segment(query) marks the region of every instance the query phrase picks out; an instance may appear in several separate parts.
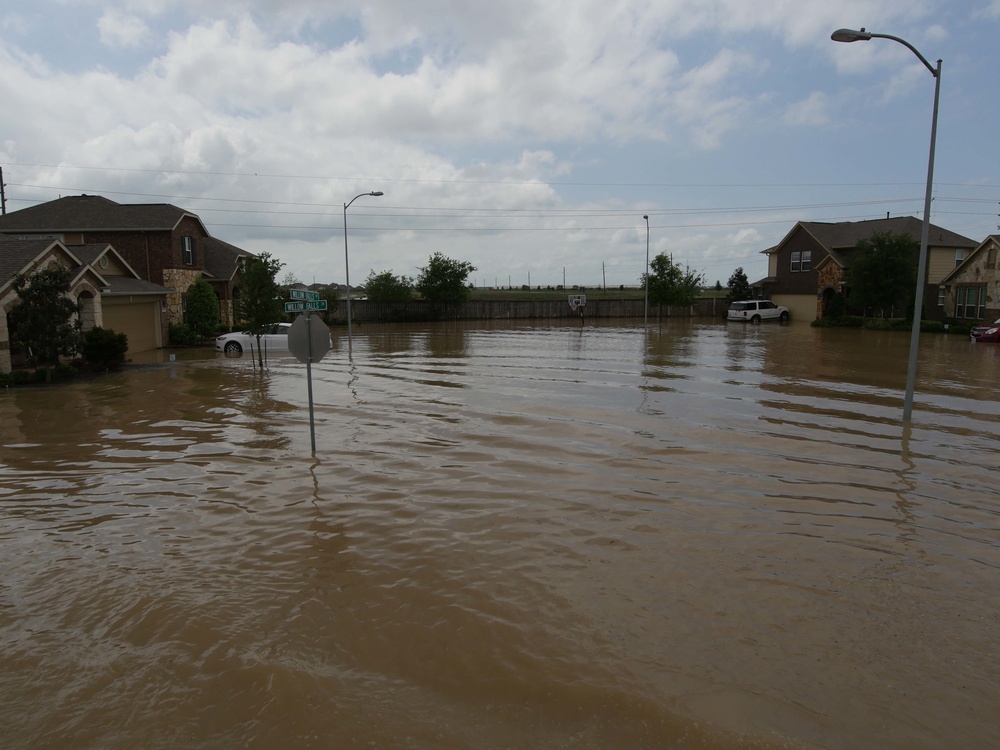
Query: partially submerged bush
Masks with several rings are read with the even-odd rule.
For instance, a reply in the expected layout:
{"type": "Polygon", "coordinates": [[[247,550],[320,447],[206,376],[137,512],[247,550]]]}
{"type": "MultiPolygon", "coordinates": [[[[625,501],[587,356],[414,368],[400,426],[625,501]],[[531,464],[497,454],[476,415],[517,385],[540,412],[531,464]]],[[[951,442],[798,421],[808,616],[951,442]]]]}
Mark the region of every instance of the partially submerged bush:
{"type": "Polygon", "coordinates": [[[85,332],[83,336],[82,354],[86,362],[94,367],[105,369],[116,369],[124,363],[128,346],[126,334],[99,327],[95,327],[85,332]]]}

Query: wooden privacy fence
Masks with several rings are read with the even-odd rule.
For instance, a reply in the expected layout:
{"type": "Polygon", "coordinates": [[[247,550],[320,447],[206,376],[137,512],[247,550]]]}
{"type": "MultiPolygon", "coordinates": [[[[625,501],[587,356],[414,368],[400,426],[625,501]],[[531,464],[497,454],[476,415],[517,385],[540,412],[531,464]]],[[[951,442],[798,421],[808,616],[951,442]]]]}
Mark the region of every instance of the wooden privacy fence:
{"type": "MultiPolygon", "coordinates": [[[[400,303],[377,302],[358,300],[351,303],[352,319],[358,321],[420,321],[444,319],[460,320],[539,319],[579,318],[581,313],[572,311],[567,300],[475,300],[456,305],[445,306],[419,301],[400,303]]],[[[585,318],[644,318],[644,299],[589,299],[583,311],[585,318]]],[[[670,317],[705,318],[722,316],[725,304],[723,299],[700,299],[692,306],[649,306],[649,319],[670,317]]],[[[346,317],[346,306],[340,303],[336,313],[338,317],[346,317]]]]}

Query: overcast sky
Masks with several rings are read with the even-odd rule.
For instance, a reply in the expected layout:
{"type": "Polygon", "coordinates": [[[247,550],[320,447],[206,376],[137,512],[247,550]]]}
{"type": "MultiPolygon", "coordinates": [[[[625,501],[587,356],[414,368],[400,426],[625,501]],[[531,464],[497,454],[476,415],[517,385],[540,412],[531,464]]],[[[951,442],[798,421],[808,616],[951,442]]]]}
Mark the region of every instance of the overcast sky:
{"type": "Polygon", "coordinates": [[[474,264],[477,285],[635,285],[645,266],[647,214],[651,256],[663,252],[724,284],[738,266],[753,280],[767,273],[763,250],[779,242],[797,220],[834,221],[922,214],[935,79],[912,52],[890,39],[839,45],[830,33],[843,26],[902,37],[943,68],[932,222],[979,241],[1000,229],[1000,157],[997,129],[1000,118],[1000,0],[565,0],[17,0],[0,0],[0,155],[9,212],[70,194],[99,194],[123,203],[170,203],[199,214],[212,235],[255,252],[271,251],[303,282],[344,282],[344,205],[361,192],[384,191],[384,197],[360,197],[347,209],[351,282],[360,285],[372,270],[415,276],[434,250],[474,264]]]}

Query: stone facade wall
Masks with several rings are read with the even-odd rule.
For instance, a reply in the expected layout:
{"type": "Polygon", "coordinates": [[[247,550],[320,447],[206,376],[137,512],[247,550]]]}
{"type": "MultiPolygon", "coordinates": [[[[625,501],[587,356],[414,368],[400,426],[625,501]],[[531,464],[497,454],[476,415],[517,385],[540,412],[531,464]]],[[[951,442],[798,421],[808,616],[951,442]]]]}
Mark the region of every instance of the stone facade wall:
{"type": "Polygon", "coordinates": [[[951,278],[945,294],[944,311],[945,315],[960,318],[965,316],[956,313],[956,291],[958,287],[986,287],[987,292],[984,318],[990,320],[1000,317],[1000,245],[992,237],[963,267],[956,275],[951,278]]]}
{"type": "Polygon", "coordinates": [[[816,307],[816,319],[823,318],[823,297],[825,290],[832,289],[840,294],[843,290],[844,276],[844,269],[834,262],[828,262],[819,272],[818,281],[816,307]]]}
{"type": "Polygon", "coordinates": [[[179,324],[184,322],[183,298],[187,291],[201,276],[201,271],[187,268],[172,268],[163,270],[164,281],[162,285],[171,290],[166,296],[168,324],[179,324]]]}

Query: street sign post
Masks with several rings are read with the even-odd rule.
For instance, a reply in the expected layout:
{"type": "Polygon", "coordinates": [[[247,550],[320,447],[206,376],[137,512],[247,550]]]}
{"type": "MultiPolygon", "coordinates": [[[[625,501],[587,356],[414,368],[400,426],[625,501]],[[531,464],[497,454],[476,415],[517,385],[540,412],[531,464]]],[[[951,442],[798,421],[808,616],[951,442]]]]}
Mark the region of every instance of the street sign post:
{"type": "MultiPolygon", "coordinates": [[[[300,362],[304,362],[306,366],[311,445],[313,455],[316,451],[311,364],[320,361],[331,348],[330,330],[328,326],[312,316],[307,308],[304,315],[296,318],[288,332],[288,349],[300,362]]],[[[286,310],[290,304],[316,304],[314,303],[286,303],[286,310]]]]}

